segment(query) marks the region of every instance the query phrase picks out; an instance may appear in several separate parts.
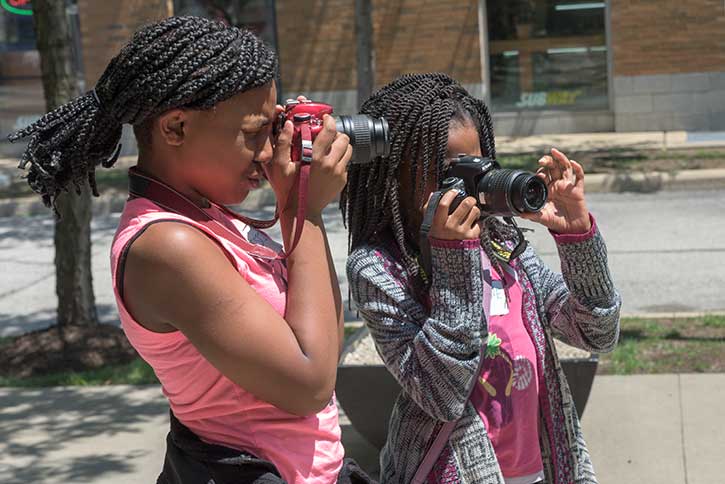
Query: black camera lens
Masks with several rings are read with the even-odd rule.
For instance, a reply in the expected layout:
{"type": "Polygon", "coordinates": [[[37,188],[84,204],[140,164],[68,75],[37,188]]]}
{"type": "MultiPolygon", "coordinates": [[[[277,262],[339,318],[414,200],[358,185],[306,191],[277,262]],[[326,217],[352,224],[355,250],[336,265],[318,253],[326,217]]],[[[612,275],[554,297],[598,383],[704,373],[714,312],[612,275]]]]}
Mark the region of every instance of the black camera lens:
{"type": "Polygon", "coordinates": [[[544,182],[533,173],[519,170],[503,169],[494,169],[487,173],[478,183],[479,200],[482,205],[482,210],[493,215],[510,216],[539,211],[545,205],[548,195],[548,191],[544,182]]]}
{"type": "Polygon", "coordinates": [[[511,200],[516,209],[520,212],[537,212],[542,209],[546,202],[548,193],[547,187],[543,181],[535,175],[528,173],[520,172],[513,181],[511,187],[511,200]]]}
{"type": "Polygon", "coordinates": [[[365,115],[341,115],[336,118],[336,126],[338,131],[347,135],[354,148],[352,158],[350,163],[366,163],[374,159],[379,156],[387,156],[390,152],[390,135],[387,121],[383,118],[375,118],[365,115]]]}

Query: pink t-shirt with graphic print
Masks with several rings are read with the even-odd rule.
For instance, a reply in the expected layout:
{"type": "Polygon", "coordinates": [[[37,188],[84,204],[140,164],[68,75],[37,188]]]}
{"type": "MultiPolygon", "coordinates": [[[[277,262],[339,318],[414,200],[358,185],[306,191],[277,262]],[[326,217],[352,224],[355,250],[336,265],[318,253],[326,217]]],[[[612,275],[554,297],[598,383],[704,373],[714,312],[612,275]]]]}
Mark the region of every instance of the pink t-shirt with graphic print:
{"type": "MultiPolygon", "coordinates": [[[[335,483],[344,457],[336,404],[333,399],[327,407],[316,414],[305,417],[293,415],[257,398],[228,379],[206,360],[182,332],[156,333],[141,326],[128,311],[119,293],[116,278],[118,263],[127,244],[149,224],[168,219],[180,221],[195,226],[223,247],[241,275],[280,315],[284,316],[286,307],[286,284],[283,270],[271,271],[231,241],[219,236],[204,226],[180,215],[164,211],[148,200],[139,198],[126,203],[111,250],[113,284],[122,327],[132,345],[153,368],[174,413],[179,420],[205,441],[246,451],[273,463],[287,482],[297,484],[335,483]]],[[[208,211],[213,217],[252,243],[269,246],[277,250],[282,248],[263,234],[213,208],[208,211]]]]}
{"type": "MultiPolygon", "coordinates": [[[[506,274],[504,282],[492,267],[490,276],[484,275],[492,285],[492,301],[488,309],[488,337],[482,369],[475,386],[471,399],[483,421],[495,451],[497,459],[507,484],[531,484],[543,478],[543,468],[538,433],[539,417],[537,365],[536,350],[523,322],[522,307],[522,289],[514,274],[506,274]],[[508,284],[507,297],[502,289],[508,284]]],[[[481,257],[487,257],[482,249],[481,257]]]]}

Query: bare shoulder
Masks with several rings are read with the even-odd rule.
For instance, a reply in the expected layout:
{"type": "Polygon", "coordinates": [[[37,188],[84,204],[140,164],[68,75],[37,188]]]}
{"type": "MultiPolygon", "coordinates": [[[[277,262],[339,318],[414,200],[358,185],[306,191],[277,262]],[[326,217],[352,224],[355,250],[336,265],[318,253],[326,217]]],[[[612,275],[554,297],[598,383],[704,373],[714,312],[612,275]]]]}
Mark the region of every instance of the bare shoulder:
{"type": "Polygon", "coordinates": [[[198,304],[202,295],[198,288],[211,280],[222,281],[226,278],[238,278],[238,274],[220,247],[210,238],[198,229],[182,222],[159,222],[150,226],[135,240],[129,248],[125,263],[123,284],[124,288],[124,301],[136,320],[153,330],[169,330],[170,322],[176,320],[180,313],[188,313],[192,308],[185,307],[193,301],[198,304]]]}

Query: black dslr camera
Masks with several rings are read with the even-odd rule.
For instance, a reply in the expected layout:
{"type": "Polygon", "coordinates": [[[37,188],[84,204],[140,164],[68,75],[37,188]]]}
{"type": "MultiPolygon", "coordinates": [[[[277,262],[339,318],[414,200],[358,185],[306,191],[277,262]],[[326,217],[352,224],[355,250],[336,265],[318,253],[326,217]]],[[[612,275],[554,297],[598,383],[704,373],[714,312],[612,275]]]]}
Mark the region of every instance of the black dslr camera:
{"type": "Polygon", "coordinates": [[[524,213],[531,213],[540,211],[544,206],[547,200],[548,192],[546,184],[533,173],[521,170],[505,169],[501,168],[497,161],[490,158],[462,154],[451,160],[450,164],[446,171],[440,188],[443,192],[456,188],[459,192],[450,209],[451,213],[465,197],[470,196],[474,197],[480,210],[487,214],[506,217],[518,216],[524,213]]]}

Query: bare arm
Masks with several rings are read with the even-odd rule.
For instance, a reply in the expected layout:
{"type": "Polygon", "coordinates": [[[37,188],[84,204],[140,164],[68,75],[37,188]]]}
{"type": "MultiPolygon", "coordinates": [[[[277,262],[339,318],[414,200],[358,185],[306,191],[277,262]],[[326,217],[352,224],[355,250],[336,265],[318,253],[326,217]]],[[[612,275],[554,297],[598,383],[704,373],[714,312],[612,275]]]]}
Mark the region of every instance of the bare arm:
{"type": "MultiPolygon", "coordinates": [[[[336,331],[329,331],[336,324],[332,301],[317,301],[317,312],[305,309],[314,307],[316,301],[308,299],[309,304],[289,304],[286,321],[241,277],[217,244],[195,228],[179,223],[168,222],[153,225],[131,245],[126,263],[125,278],[125,302],[135,319],[146,326],[164,324],[182,331],[207,360],[229,379],[261,399],[292,413],[304,415],[318,411],[328,403],[334,386],[334,371],[336,364],[336,331]],[[296,334],[294,326],[306,327],[306,331],[296,334]]],[[[304,227],[302,245],[319,237],[318,229],[311,222],[304,227]]],[[[292,275],[305,264],[297,264],[296,268],[290,270],[290,291],[306,282],[292,275]]]]}

